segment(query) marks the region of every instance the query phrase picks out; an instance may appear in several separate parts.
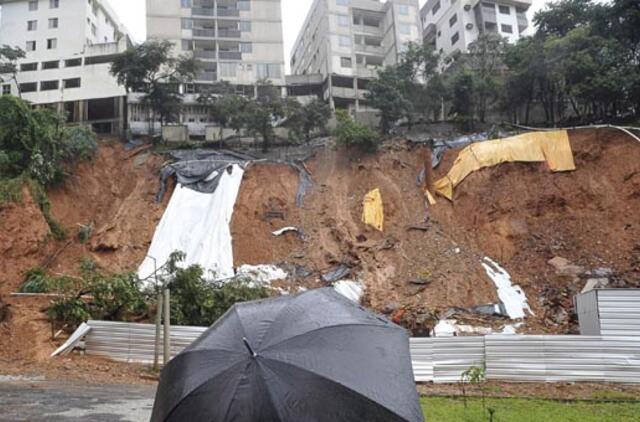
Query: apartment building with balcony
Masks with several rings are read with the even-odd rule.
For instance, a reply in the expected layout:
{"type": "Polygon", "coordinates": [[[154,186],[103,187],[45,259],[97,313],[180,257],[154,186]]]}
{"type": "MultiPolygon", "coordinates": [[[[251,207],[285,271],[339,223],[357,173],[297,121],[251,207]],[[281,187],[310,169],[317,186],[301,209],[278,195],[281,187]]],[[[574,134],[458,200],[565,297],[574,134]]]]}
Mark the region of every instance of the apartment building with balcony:
{"type": "Polygon", "coordinates": [[[506,38],[510,42],[514,43],[523,35],[529,26],[527,12],[532,4],[532,0],[503,0],[489,1],[467,0],[428,0],[421,10],[420,16],[422,21],[424,42],[432,45],[445,56],[458,51],[466,52],[470,44],[477,40],[479,35],[484,32],[490,32],[498,34],[506,38]]]}
{"type": "Polygon", "coordinates": [[[282,21],[280,0],[147,0],[147,35],[149,39],[169,40],[175,44],[177,54],[191,54],[200,61],[201,70],[195,82],[197,91],[198,85],[211,83],[224,80],[238,86],[251,87],[261,80],[268,80],[279,86],[284,86],[284,55],[282,21]]]}
{"type": "Polygon", "coordinates": [[[334,108],[347,108],[357,112],[368,111],[365,98],[367,82],[377,75],[377,70],[382,66],[398,63],[404,49],[409,42],[421,42],[422,34],[418,0],[389,0],[385,3],[374,0],[314,0],[302,29],[295,43],[290,61],[292,73],[296,75],[306,75],[321,74],[324,81],[323,95],[334,108]]]}
{"type": "Polygon", "coordinates": [[[126,92],[109,73],[110,64],[115,54],[123,51],[132,44],[128,33],[106,0],[0,0],[2,11],[0,21],[0,43],[25,50],[27,56],[18,62],[19,72],[17,76],[18,84],[8,81],[1,84],[1,94],[19,95],[34,106],[47,106],[66,112],[68,122],[91,125],[97,132],[118,134],[124,132],[126,116],[126,92]]]}

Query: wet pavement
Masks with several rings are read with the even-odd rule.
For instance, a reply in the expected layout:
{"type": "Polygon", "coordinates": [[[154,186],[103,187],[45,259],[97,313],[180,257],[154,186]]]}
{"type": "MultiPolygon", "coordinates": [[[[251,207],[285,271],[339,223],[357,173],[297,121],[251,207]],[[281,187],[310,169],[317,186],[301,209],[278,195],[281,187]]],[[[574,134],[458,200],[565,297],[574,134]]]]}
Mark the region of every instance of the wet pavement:
{"type": "Polygon", "coordinates": [[[35,422],[46,421],[50,422],[65,421],[108,422],[148,422],[151,415],[155,390],[155,386],[109,385],[86,385],[88,384],[22,379],[4,379],[0,377],[0,421],[26,421],[35,422]]]}

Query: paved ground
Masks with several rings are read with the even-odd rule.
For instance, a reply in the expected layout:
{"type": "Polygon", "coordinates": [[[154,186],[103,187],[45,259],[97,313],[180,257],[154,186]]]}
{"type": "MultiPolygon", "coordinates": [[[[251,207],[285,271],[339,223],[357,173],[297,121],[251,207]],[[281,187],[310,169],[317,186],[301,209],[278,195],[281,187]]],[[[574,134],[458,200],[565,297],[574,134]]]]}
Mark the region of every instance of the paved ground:
{"type": "Polygon", "coordinates": [[[53,422],[64,421],[109,422],[147,422],[150,418],[155,391],[155,387],[145,386],[128,386],[116,385],[102,386],[62,383],[47,381],[20,379],[6,379],[0,378],[0,421],[9,421],[13,422],[24,421],[34,422],[47,421],[53,422]]]}

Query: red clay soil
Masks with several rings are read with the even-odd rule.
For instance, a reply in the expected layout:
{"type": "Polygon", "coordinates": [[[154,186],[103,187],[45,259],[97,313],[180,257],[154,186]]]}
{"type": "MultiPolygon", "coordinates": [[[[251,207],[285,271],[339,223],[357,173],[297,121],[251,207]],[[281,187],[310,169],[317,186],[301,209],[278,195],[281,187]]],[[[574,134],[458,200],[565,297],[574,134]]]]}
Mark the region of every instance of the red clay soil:
{"type": "MultiPolygon", "coordinates": [[[[351,277],[364,281],[367,289],[365,302],[375,310],[391,314],[409,328],[423,332],[449,307],[467,307],[497,302],[496,289],[480,265],[481,257],[488,256],[496,260],[510,272],[514,282],[524,288],[535,315],[527,318],[521,332],[544,333],[566,333],[576,329],[571,317],[572,297],[582,289],[584,281],[557,275],[547,261],[556,256],[564,257],[588,270],[603,267],[613,269],[616,287],[636,286],[640,268],[640,218],[635,211],[640,204],[640,145],[622,133],[603,130],[573,131],[570,136],[578,171],[566,173],[551,173],[544,164],[509,163],[480,171],[468,177],[456,190],[453,203],[438,197],[438,204],[427,210],[415,178],[423,167],[424,150],[401,142],[388,145],[378,154],[352,159],[329,147],[308,163],[315,185],[300,210],[294,204],[298,176],[285,165],[255,165],[247,171],[239,197],[232,225],[236,264],[295,263],[312,271],[315,284],[320,286],[319,274],[343,262],[355,272],[351,277]],[[373,188],[381,188],[385,214],[385,231],[381,233],[361,223],[362,199],[373,188]],[[285,226],[298,226],[305,234],[304,242],[294,234],[274,238],[270,232],[285,226]]],[[[448,151],[434,177],[441,177],[449,170],[458,152],[448,151]]],[[[484,325],[496,326],[496,321],[484,321],[484,325]]]]}
{"type": "Polygon", "coordinates": [[[17,292],[24,279],[25,272],[36,266],[45,266],[51,274],[75,274],[83,258],[90,257],[107,271],[114,272],[134,270],[144,257],[165,204],[156,204],[154,196],[159,187],[159,171],[163,159],[142,150],[126,151],[120,142],[101,141],[99,151],[93,162],[83,163],[69,170],[71,174],[61,186],[48,192],[53,217],[62,224],[68,233],[68,240],[56,241],[50,237],[48,224],[25,188],[23,203],[0,206],[0,302],[8,305],[9,316],[0,326],[0,372],[9,372],[17,367],[51,363],[48,357],[57,344],[50,340],[51,332],[45,313],[50,300],[43,298],[11,297],[11,293],[17,292]],[[77,236],[80,226],[89,224],[95,227],[90,242],[82,243],[77,236]]]}

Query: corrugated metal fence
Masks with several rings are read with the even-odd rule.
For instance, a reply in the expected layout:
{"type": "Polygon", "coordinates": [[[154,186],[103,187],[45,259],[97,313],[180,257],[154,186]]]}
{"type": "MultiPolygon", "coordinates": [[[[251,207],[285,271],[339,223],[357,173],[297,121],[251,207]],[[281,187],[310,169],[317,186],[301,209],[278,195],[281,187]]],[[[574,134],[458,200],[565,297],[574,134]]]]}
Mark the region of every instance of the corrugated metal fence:
{"type": "MultiPolygon", "coordinates": [[[[640,337],[558,336],[533,336],[504,335],[500,336],[466,337],[412,338],[410,342],[415,379],[419,382],[449,383],[459,381],[462,373],[471,366],[485,366],[487,378],[493,380],[549,382],[577,382],[582,381],[640,383],[640,337]]],[[[124,362],[149,363],[153,361],[155,338],[155,326],[148,324],[137,324],[89,321],[91,329],[85,340],[86,353],[124,362]]],[[[176,355],[206,330],[202,327],[175,327],[171,328],[172,355],[176,355]]]]}

